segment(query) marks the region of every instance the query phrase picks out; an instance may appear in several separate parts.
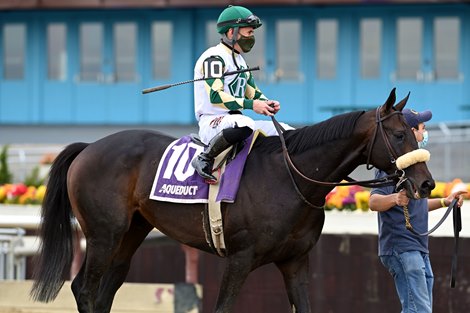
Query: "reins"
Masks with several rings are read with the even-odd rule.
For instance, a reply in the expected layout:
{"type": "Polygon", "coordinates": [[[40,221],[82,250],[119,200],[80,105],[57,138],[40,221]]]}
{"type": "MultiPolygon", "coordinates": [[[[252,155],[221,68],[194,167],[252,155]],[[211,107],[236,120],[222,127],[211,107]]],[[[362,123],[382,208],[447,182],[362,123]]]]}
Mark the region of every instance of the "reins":
{"type": "MultiPolygon", "coordinates": [[[[396,179],[400,177],[401,181],[404,177],[404,171],[401,171],[401,175],[396,173],[382,177],[377,179],[357,181],[349,177],[345,178],[346,182],[329,182],[321,181],[305,176],[294,164],[289,154],[283,134],[285,130],[276,119],[273,115],[271,118],[277,132],[278,132],[281,143],[284,158],[284,162],[294,187],[300,198],[308,205],[315,208],[323,209],[323,206],[315,205],[308,201],[304,195],[303,195],[295,181],[293,173],[294,172],[303,179],[309,182],[317,185],[329,187],[357,185],[370,188],[377,187],[387,186],[395,184],[396,179]]],[[[383,137],[386,138],[381,122],[393,114],[393,113],[381,119],[378,112],[377,122],[377,126],[374,133],[374,137],[369,147],[369,153],[367,160],[367,167],[369,164],[371,151],[374,144],[377,133],[378,125],[380,126],[383,137]]],[[[392,149],[390,143],[386,140],[388,149],[392,149]]],[[[389,151],[391,157],[393,152],[389,151]]],[[[379,112],[380,107],[376,109],[379,112]]],[[[394,163],[394,157],[391,163],[394,163]]]]}
{"type": "MultiPolygon", "coordinates": [[[[379,187],[393,185],[398,177],[399,179],[396,185],[398,187],[407,180],[404,171],[400,169],[401,175],[397,173],[385,176],[378,179],[358,181],[352,179],[348,177],[346,178],[347,182],[330,182],[320,181],[307,177],[298,169],[290,158],[283,134],[285,130],[276,119],[274,116],[270,116],[281,141],[284,162],[294,187],[300,198],[308,205],[314,208],[323,209],[323,206],[317,206],[308,201],[302,193],[296,183],[294,178],[293,171],[300,177],[309,182],[319,185],[332,187],[341,186],[358,185],[366,187],[379,187]]],[[[405,218],[405,226],[409,231],[418,236],[426,236],[437,230],[453,210],[454,246],[454,251],[452,260],[450,288],[455,288],[457,268],[459,240],[459,233],[462,228],[461,215],[461,211],[457,204],[458,199],[454,199],[449,206],[441,219],[433,228],[426,232],[421,234],[415,231],[411,225],[409,213],[407,206],[403,206],[405,218]]],[[[376,126],[373,137],[368,148],[366,168],[369,170],[371,169],[370,162],[372,153],[372,149],[376,139],[379,128],[388,151],[391,163],[395,164],[398,156],[395,154],[390,142],[387,137],[383,128],[382,122],[391,116],[401,112],[397,111],[380,118],[380,106],[376,111],[376,126]]]]}
{"type": "Polygon", "coordinates": [[[438,221],[434,227],[427,231],[423,233],[419,233],[415,231],[410,221],[410,217],[407,205],[403,206],[404,215],[405,219],[405,226],[409,231],[418,236],[427,236],[434,232],[434,231],[438,229],[448,216],[453,209],[455,210],[455,204],[457,203],[457,199],[454,199],[448,207],[442,218],[438,221]]]}
{"type": "Polygon", "coordinates": [[[457,268],[458,255],[459,245],[459,234],[462,228],[461,213],[461,208],[457,205],[458,199],[454,199],[449,205],[444,215],[433,228],[423,233],[419,233],[413,229],[413,226],[411,225],[409,212],[407,206],[403,206],[403,208],[405,219],[405,225],[408,230],[412,233],[417,236],[428,236],[440,227],[442,223],[446,220],[451,211],[453,211],[453,220],[454,242],[454,250],[452,258],[451,274],[450,287],[453,288],[455,287],[457,268]]]}

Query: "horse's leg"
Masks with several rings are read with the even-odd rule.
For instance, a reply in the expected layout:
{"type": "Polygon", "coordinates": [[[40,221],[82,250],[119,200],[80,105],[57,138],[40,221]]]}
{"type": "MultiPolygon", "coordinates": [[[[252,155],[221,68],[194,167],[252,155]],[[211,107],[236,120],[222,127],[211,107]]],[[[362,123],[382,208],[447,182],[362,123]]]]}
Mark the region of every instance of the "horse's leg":
{"type": "Polygon", "coordinates": [[[283,276],[289,300],[292,307],[292,311],[295,313],[311,313],[311,308],[309,298],[309,277],[308,273],[309,261],[309,256],[308,253],[298,259],[292,259],[287,261],[276,263],[283,276]]]}
{"type": "Polygon", "coordinates": [[[94,312],[105,313],[110,312],[115,294],[124,282],[129,270],[132,256],[151,230],[154,227],[149,223],[139,214],[135,214],[128,232],[126,233],[118,251],[117,251],[109,268],[105,273],[101,281],[98,296],[96,303],[94,312]]]}
{"type": "Polygon", "coordinates": [[[224,272],[219,293],[217,300],[215,313],[230,313],[237,296],[241,288],[252,268],[253,261],[251,253],[241,252],[234,255],[229,256],[227,262],[224,272]]]}
{"type": "Polygon", "coordinates": [[[81,313],[95,313],[94,308],[97,297],[101,279],[112,261],[114,255],[117,251],[123,238],[127,228],[125,225],[125,218],[119,223],[114,224],[109,222],[95,224],[93,228],[87,224],[89,232],[86,235],[87,240],[86,255],[82,268],[72,284],[78,310],[81,313]],[[112,227],[103,226],[108,225],[112,227]]]}
{"type": "MultiPolygon", "coordinates": [[[[93,307],[94,307],[99,286],[100,280],[104,272],[109,261],[109,256],[104,254],[106,251],[105,245],[92,245],[88,239],[84,263],[72,283],[72,288],[77,304],[77,308],[80,313],[94,313],[93,307]]],[[[110,244],[109,246],[115,246],[110,244]]]]}
{"type": "Polygon", "coordinates": [[[83,259],[83,262],[79,271],[73,280],[71,284],[71,287],[72,291],[78,305],[78,299],[80,290],[83,283],[84,275],[86,265],[87,255],[85,251],[85,255],[83,259]]]}

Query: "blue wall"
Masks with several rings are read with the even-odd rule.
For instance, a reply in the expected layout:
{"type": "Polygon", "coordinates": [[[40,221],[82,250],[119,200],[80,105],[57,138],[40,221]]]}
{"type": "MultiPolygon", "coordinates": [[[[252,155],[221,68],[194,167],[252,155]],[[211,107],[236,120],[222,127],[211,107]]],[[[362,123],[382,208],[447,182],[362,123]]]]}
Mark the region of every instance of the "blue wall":
{"type": "MultiPolygon", "coordinates": [[[[193,113],[192,85],[188,84],[152,94],[142,95],[141,90],[148,87],[191,79],[195,60],[207,46],[208,21],[215,21],[221,9],[200,9],[171,10],[33,11],[0,12],[0,124],[110,124],[195,124],[193,113]],[[79,27],[83,22],[99,22],[103,28],[102,76],[98,81],[84,82],[78,78],[80,64],[79,27]],[[131,21],[137,26],[135,80],[117,83],[114,78],[113,24],[131,21]],[[4,80],[4,26],[18,23],[26,26],[25,77],[19,80],[4,80]],[[155,21],[167,21],[173,26],[172,47],[169,76],[163,79],[152,79],[151,25],[155,21]],[[65,23],[67,30],[67,74],[64,80],[47,80],[47,24],[54,23],[65,23]]],[[[398,98],[402,98],[411,90],[410,104],[417,109],[432,109],[434,113],[433,122],[470,119],[470,89],[466,80],[470,73],[470,62],[466,56],[470,55],[470,8],[465,5],[389,6],[271,7],[250,8],[263,20],[264,38],[256,44],[262,45],[262,73],[256,73],[259,86],[267,96],[281,101],[282,107],[279,118],[294,124],[306,124],[322,120],[336,113],[361,108],[371,108],[382,104],[393,87],[397,87],[398,98]],[[435,18],[450,17],[459,19],[458,76],[454,79],[439,79],[434,76],[435,18]],[[418,18],[422,26],[421,68],[414,79],[399,79],[397,75],[397,20],[404,17],[418,18]],[[360,71],[360,55],[359,24],[363,18],[378,18],[381,24],[380,74],[372,79],[362,79],[360,71]],[[318,76],[318,22],[327,20],[337,24],[337,38],[335,54],[336,72],[332,78],[323,79],[318,76]],[[299,23],[299,45],[298,56],[287,55],[287,64],[296,64],[298,75],[291,77],[279,75],[280,51],[295,51],[295,47],[281,47],[293,38],[279,37],[279,25],[284,21],[299,23]]]]}

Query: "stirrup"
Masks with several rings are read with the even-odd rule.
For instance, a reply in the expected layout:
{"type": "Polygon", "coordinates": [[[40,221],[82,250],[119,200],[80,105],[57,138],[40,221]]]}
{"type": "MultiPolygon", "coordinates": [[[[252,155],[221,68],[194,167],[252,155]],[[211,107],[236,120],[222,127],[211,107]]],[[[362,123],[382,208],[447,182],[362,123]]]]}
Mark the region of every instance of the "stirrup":
{"type": "Polygon", "coordinates": [[[217,181],[217,178],[210,173],[205,172],[202,165],[206,165],[206,167],[212,167],[214,162],[207,162],[207,160],[202,157],[200,155],[193,159],[192,163],[191,164],[195,170],[203,179],[211,181],[217,181]]]}
{"type": "Polygon", "coordinates": [[[218,180],[214,175],[203,172],[202,173],[198,172],[199,175],[209,184],[213,184],[217,183],[218,180]]]}

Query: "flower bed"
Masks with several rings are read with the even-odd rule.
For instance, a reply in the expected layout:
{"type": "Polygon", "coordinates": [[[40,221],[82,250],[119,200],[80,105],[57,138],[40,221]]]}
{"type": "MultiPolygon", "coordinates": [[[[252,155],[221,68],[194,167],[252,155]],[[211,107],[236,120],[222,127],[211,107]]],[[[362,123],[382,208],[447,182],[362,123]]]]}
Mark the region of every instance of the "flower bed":
{"type": "MultiPolygon", "coordinates": [[[[325,210],[331,210],[336,209],[353,211],[357,210],[368,211],[369,207],[368,203],[370,195],[370,189],[359,186],[337,186],[326,197],[325,210]]],[[[41,204],[43,200],[46,189],[45,184],[38,187],[21,184],[6,184],[0,186],[0,203],[9,204],[41,204]]],[[[470,184],[463,183],[460,179],[456,179],[451,182],[436,182],[436,187],[431,193],[431,198],[440,198],[447,197],[455,188],[464,189],[470,192],[470,184]]]]}
{"type": "Polygon", "coordinates": [[[41,185],[37,187],[33,186],[27,186],[22,183],[18,184],[5,184],[0,186],[0,203],[9,204],[41,204],[43,200],[46,190],[46,185],[41,185]]]}
{"type": "Polygon", "coordinates": [[[21,205],[32,204],[42,204],[45,194],[47,177],[52,163],[56,156],[50,153],[43,156],[39,164],[33,168],[30,174],[20,183],[11,183],[14,178],[13,174],[9,171],[9,163],[7,162],[9,145],[5,145],[1,147],[0,154],[0,204],[17,204],[21,205]]]}
{"type": "MultiPolygon", "coordinates": [[[[368,211],[369,207],[368,203],[370,195],[370,189],[359,186],[338,186],[333,189],[326,197],[325,209],[330,210],[336,209],[339,210],[348,210],[352,211],[357,210],[368,211]]],[[[455,179],[451,182],[436,182],[436,186],[431,193],[430,198],[441,198],[446,197],[456,189],[463,190],[467,190],[470,194],[470,184],[463,183],[460,179],[455,179]]],[[[467,198],[468,200],[468,193],[467,198]]]]}

